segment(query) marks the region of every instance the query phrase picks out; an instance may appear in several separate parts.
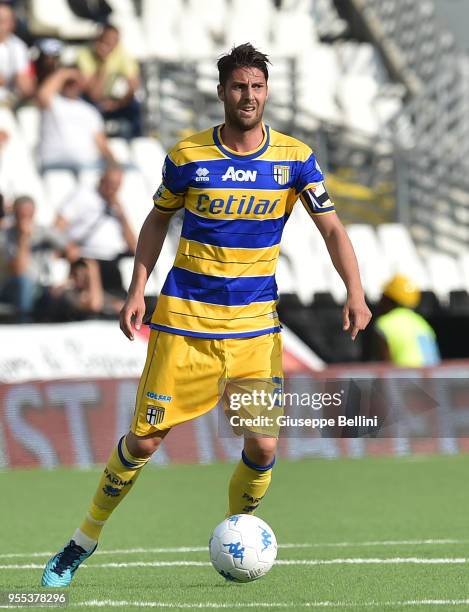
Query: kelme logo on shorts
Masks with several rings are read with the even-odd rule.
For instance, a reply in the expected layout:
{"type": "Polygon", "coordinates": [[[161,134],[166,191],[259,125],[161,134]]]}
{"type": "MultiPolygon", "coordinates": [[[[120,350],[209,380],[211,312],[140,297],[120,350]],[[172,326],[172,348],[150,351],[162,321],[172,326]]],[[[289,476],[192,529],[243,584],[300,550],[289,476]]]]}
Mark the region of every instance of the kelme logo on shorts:
{"type": "Polygon", "coordinates": [[[150,399],[157,400],[163,402],[171,402],[173,396],[162,394],[157,393],[150,391],[146,393],[146,397],[150,399]]]}

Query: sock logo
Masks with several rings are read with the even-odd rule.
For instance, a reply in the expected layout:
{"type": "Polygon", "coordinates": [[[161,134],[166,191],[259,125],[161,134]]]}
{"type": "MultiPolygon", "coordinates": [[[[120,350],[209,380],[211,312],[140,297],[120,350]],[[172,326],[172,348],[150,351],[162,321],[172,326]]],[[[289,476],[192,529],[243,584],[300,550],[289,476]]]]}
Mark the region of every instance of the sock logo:
{"type": "Polygon", "coordinates": [[[256,497],[258,498],[253,497],[247,493],[245,493],[247,492],[243,493],[243,499],[245,499],[249,501],[250,503],[254,503],[259,504],[260,500],[261,502],[262,497],[256,497]]]}
{"type": "Polygon", "coordinates": [[[243,512],[250,513],[251,513],[255,511],[259,505],[261,500],[262,500],[263,496],[261,497],[256,498],[252,496],[245,492],[243,495],[242,499],[246,499],[249,503],[243,507],[243,512]]]}
{"type": "Polygon", "coordinates": [[[117,497],[121,494],[121,489],[118,487],[114,487],[110,485],[105,485],[102,490],[105,494],[106,495],[112,497],[117,497]]]}
{"type": "Polygon", "coordinates": [[[116,485],[120,487],[122,487],[133,484],[132,483],[132,479],[124,481],[114,474],[109,471],[107,467],[104,469],[105,477],[111,484],[116,485]]]}
{"type": "Polygon", "coordinates": [[[146,419],[149,424],[154,425],[161,423],[163,421],[165,413],[165,408],[147,405],[147,410],[146,419]]]}

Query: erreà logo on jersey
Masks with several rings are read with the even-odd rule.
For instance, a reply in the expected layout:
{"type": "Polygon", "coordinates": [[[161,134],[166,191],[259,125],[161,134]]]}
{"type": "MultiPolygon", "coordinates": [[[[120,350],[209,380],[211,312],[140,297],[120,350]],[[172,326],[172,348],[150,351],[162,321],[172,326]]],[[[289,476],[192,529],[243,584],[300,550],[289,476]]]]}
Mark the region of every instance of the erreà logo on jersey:
{"type": "Polygon", "coordinates": [[[206,168],[199,167],[196,171],[196,175],[195,180],[197,182],[207,182],[210,180],[208,174],[209,176],[209,170],[206,168]]]}
{"type": "Polygon", "coordinates": [[[244,170],[240,169],[236,170],[233,166],[230,166],[222,177],[222,181],[231,180],[237,182],[249,182],[247,181],[255,182],[257,175],[257,170],[244,170]]]}

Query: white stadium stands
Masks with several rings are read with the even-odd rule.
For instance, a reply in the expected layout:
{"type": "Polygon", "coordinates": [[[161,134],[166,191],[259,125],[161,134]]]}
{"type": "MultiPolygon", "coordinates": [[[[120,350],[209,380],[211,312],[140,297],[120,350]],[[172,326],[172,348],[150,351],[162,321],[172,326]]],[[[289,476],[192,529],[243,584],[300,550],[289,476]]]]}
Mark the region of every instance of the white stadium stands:
{"type": "MultiPolygon", "coordinates": [[[[137,232],[150,207],[152,195],[159,184],[170,124],[172,133],[206,119],[197,116],[191,104],[197,98],[207,108],[217,108],[215,59],[233,44],[250,40],[273,57],[271,76],[271,115],[279,121],[290,121],[294,112],[296,123],[309,133],[319,125],[328,124],[353,131],[373,139],[390,133],[390,120],[402,107],[405,87],[391,78],[373,44],[341,38],[348,26],[336,11],[333,0],[284,0],[277,9],[271,0],[254,0],[246,11],[246,0],[217,0],[215,12],[213,0],[142,0],[140,14],[132,0],[108,0],[113,10],[112,21],[121,29],[124,43],[139,60],[147,61],[150,72],[157,65],[160,77],[146,81],[147,94],[156,99],[160,122],[157,136],[126,140],[115,138],[110,140],[111,150],[126,169],[121,198],[137,232]],[[188,99],[184,97],[185,88],[179,78],[188,80],[194,87],[188,99]],[[184,72],[187,61],[192,62],[190,72],[184,72]]],[[[409,230],[402,224],[382,224],[375,228],[362,222],[349,225],[348,231],[358,257],[367,294],[372,301],[378,300],[383,283],[396,271],[406,272],[422,289],[432,289],[443,302],[452,290],[469,290],[469,251],[445,255],[427,244],[425,250],[419,251],[409,230]]],[[[10,195],[30,193],[37,201],[39,222],[51,224],[59,206],[76,187],[77,179],[68,171],[50,171],[40,178],[34,159],[39,135],[39,112],[33,105],[20,107],[15,116],[3,114],[0,119],[11,131],[7,164],[3,153],[0,177],[10,195]]],[[[279,288],[284,293],[297,293],[303,304],[310,303],[315,293],[328,291],[339,303],[344,297],[344,288],[331,264],[322,241],[305,211],[298,205],[287,225],[278,273],[279,288]]],[[[30,0],[31,30],[37,36],[57,36],[71,41],[64,56],[76,55],[77,40],[88,40],[97,32],[96,24],[74,16],[65,0],[30,0]]],[[[385,0],[377,10],[383,20],[388,16],[386,36],[399,39],[409,64],[420,65],[425,49],[421,46],[419,58],[412,56],[413,46],[403,33],[413,31],[404,11],[399,16],[395,0],[385,0]]],[[[172,234],[164,249],[158,269],[148,288],[149,294],[159,289],[172,259],[176,243],[172,234]]],[[[419,28],[419,37],[429,45],[426,56],[429,62],[444,42],[431,46],[435,29],[419,28]]],[[[78,181],[94,184],[99,176],[96,171],[81,172],[78,181]]],[[[122,260],[122,272],[129,281],[130,260],[122,260]]],[[[377,8],[373,0],[359,0],[369,8],[377,8]]],[[[441,230],[448,214],[442,212],[440,223],[441,230]]],[[[427,214],[436,218],[432,209],[427,214]]],[[[426,74],[422,67],[420,78],[426,74]]]]}
{"type": "Polygon", "coordinates": [[[74,14],[65,0],[31,0],[30,21],[30,26],[33,33],[42,36],[52,36],[65,39],[91,38],[95,35],[99,29],[97,25],[91,21],[79,18],[74,14]]]}
{"type": "MultiPolygon", "coordinates": [[[[340,36],[346,30],[346,23],[338,15],[332,0],[282,0],[280,8],[274,8],[273,0],[257,0],[249,4],[249,11],[246,11],[246,0],[216,0],[216,11],[213,0],[141,0],[141,15],[138,15],[133,0],[113,0],[108,2],[113,10],[110,21],[122,30],[123,42],[139,60],[156,59],[160,61],[190,61],[208,59],[213,63],[215,58],[230,46],[249,40],[268,52],[273,58],[294,58],[298,65],[297,77],[299,110],[317,116],[320,120],[346,124],[369,133],[376,134],[386,126],[391,114],[398,111],[402,102],[402,92],[397,90],[390,91],[388,79],[375,49],[367,43],[347,42],[339,41],[334,44],[322,44],[320,39],[340,36]]],[[[74,16],[65,0],[35,0],[31,2],[32,27],[34,34],[41,36],[57,36],[71,40],[92,38],[97,26],[91,22],[74,16]]],[[[34,121],[31,116],[24,121],[34,121]]]]}

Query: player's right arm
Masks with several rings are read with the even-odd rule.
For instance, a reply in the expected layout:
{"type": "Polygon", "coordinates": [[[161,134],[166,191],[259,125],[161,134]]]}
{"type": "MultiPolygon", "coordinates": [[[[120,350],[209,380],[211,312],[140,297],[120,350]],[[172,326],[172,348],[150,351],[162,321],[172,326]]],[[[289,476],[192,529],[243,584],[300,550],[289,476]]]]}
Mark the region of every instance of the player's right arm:
{"type": "Polygon", "coordinates": [[[137,245],[133,273],[127,299],[120,314],[120,327],[122,331],[130,340],[134,339],[132,324],[132,318],[137,331],[141,328],[143,317],[145,313],[144,290],[149,277],[159,257],[168,229],[170,219],[173,214],[184,207],[184,202],[186,186],[186,179],[183,172],[173,161],[170,153],[166,158],[163,168],[163,181],[154,196],[154,208],[147,217],[140,232],[137,245]]]}
{"type": "Polygon", "coordinates": [[[170,215],[159,212],[155,207],[149,214],[142,226],[138,240],[135,257],[133,273],[127,299],[120,313],[120,329],[131,340],[135,339],[132,327],[132,319],[134,319],[135,329],[140,330],[145,312],[144,290],[149,277],[157,262],[168,230],[170,215]]]}

